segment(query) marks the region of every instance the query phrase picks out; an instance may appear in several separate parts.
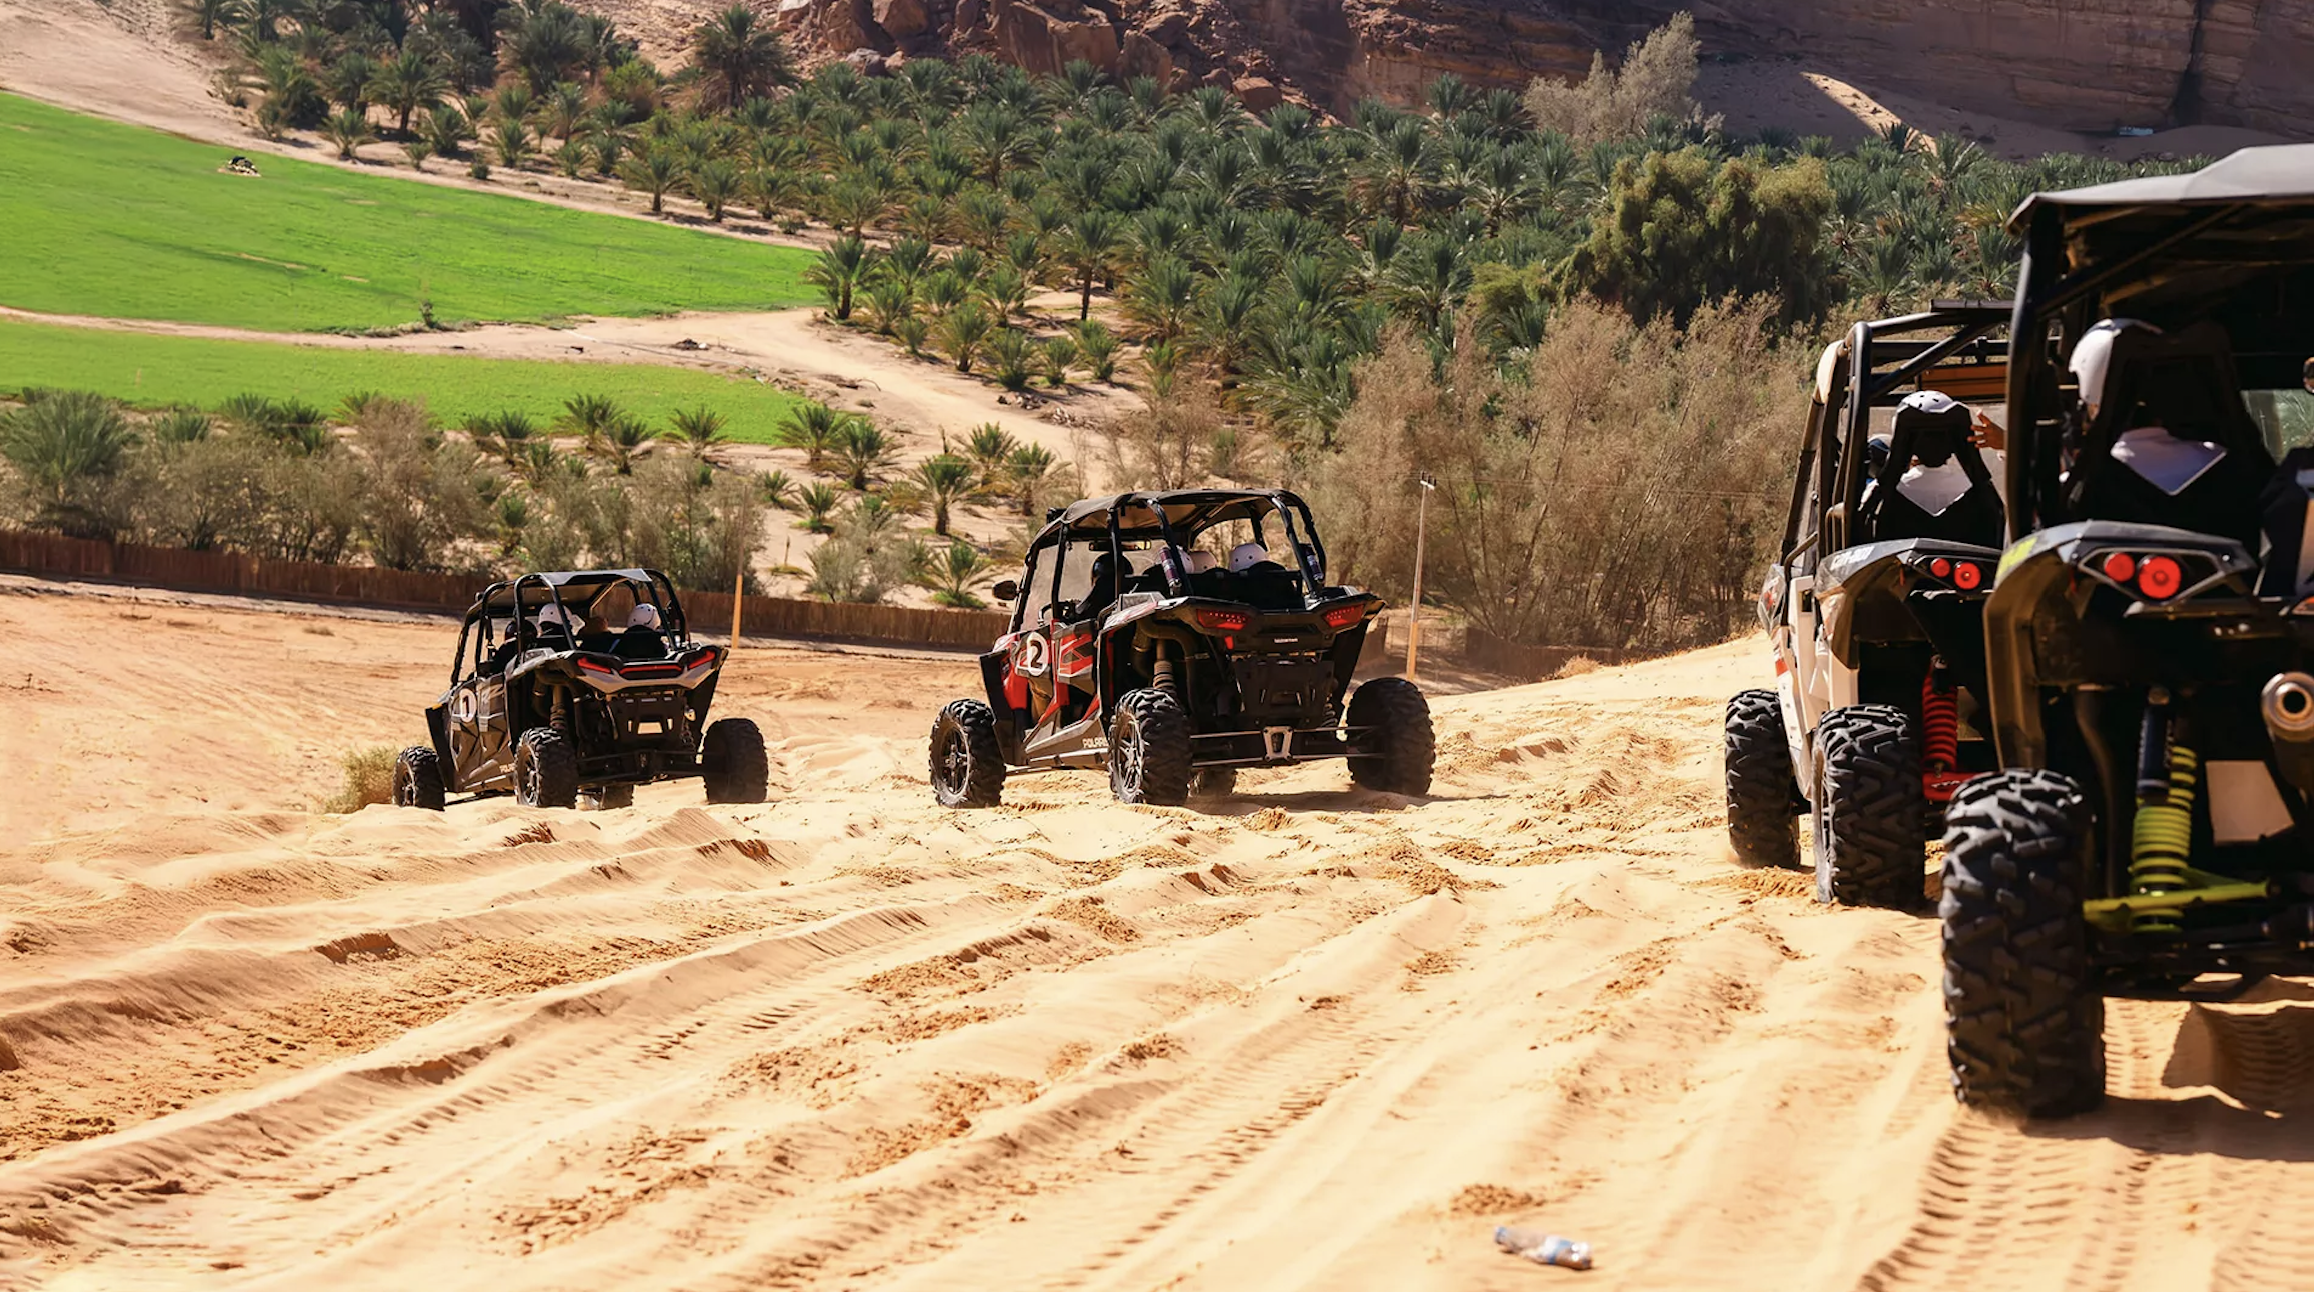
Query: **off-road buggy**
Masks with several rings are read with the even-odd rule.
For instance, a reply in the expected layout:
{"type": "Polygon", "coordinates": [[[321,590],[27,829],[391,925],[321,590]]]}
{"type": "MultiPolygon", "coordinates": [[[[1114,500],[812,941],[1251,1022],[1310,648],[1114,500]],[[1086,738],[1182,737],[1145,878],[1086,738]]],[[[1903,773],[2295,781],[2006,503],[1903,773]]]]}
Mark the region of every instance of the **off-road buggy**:
{"type": "Polygon", "coordinates": [[[1857,324],[1821,356],[1781,546],[1762,589],[1759,611],[1770,641],[1777,687],[1740,692],[1728,704],[1724,729],[1727,808],[1732,843],[1747,864],[1789,866],[1797,864],[1796,815],[1813,811],[1818,896],[1822,901],[1913,908],[1924,903],[1925,853],[1935,814],[1969,773],[1993,767],[1991,747],[1979,727],[1984,678],[1980,604],[1992,584],[2003,528],[1997,451],[1978,444],[1980,429],[1994,424],[1958,400],[2001,397],[2006,369],[2008,306],[1951,302],[1920,314],[1857,324]]]}
{"type": "Polygon", "coordinates": [[[1233,789],[1236,769],[1344,757],[1359,785],[1407,794],[1426,793],[1432,774],[1433,734],[1426,700],[1414,683],[1389,676],[1350,687],[1367,629],[1384,602],[1369,592],[1326,584],[1326,555],[1304,501],[1283,490],[1191,490],[1098,497],[1055,510],[1029,546],[1021,579],[997,584],[995,596],[1015,603],[1011,630],[980,658],[986,699],[958,699],[941,710],[930,735],[930,778],[937,800],[948,806],[993,806],[1009,772],[1106,767],[1115,797],[1128,803],[1181,804],[1192,792],[1218,794],[1233,789]]]}
{"type": "Polygon", "coordinates": [[[702,778],[708,802],[761,802],[767,793],[768,759],[761,732],[748,718],[706,719],[726,652],[691,639],[678,596],[666,576],[654,570],[622,569],[528,574],[489,586],[467,611],[454,657],[450,688],[425,712],[431,743],[402,750],[393,774],[395,804],[440,810],[449,794],[511,794],[525,806],[627,807],[636,784],[685,777],[702,778]]]}
{"type": "Polygon", "coordinates": [[[2314,399],[2303,387],[2314,346],[2314,146],[2245,149],[2192,175],[2134,180],[2029,198],[2012,219],[2025,241],[2007,382],[2009,539],[1984,610],[1989,711],[2002,770],[1968,782],[1949,807],[1941,909],[1948,1045],[1956,1092],[1962,1101],[2049,1116],[2081,1111],[2103,1099],[2105,996],[2197,997],[2241,990],[2269,973],[2314,974],[2314,540],[2314,399]]]}

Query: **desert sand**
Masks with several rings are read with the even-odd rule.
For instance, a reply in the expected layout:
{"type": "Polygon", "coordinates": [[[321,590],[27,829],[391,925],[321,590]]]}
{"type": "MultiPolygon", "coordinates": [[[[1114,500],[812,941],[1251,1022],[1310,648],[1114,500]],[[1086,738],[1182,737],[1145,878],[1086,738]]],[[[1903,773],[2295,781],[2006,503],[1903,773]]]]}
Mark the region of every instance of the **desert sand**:
{"type": "Polygon", "coordinates": [[[771,804],[706,808],[688,783],[646,788],[628,812],[521,810],[504,801],[317,814],[344,748],[406,741],[447,670],[443,623],[153,597],[26,595],[0,595],[15,646],[0,733],[0,1205],[0,1286],[301,1288],[1499,1288],[1574,1276],[1599,1289],[2314,1287],[2314,1252],[2288,1218],[2314,1176],[2299,1080],[2314,1032],[2294,984],[2225,1007],[2113,1003],[2111,1108],[2088,1118],[2021,1130],[1956,1109],[1944,1079],[1932,920],[1813,905],[1800,874],[1740,870],[1722,842],[1716,740],[1723,697],[1762,674],[1749,643],[1532,686],[1439,698],[1440,777],[1425,799],[1351,790],[1338,764],[1249,774],[1238,797],[1184,809],[1117,806],[1093,773],[1017,778],[995,811],[940,811],[923,785],[923,733],[936,706],[972,682],[966,657],[743,648],[718,705],[765,724],[777,766],[771,804]],[[1538,1269],[1492,1250],[1497,1222],[1532,1222],[1597,1244],[1592,1275],[1538,1269]]]}

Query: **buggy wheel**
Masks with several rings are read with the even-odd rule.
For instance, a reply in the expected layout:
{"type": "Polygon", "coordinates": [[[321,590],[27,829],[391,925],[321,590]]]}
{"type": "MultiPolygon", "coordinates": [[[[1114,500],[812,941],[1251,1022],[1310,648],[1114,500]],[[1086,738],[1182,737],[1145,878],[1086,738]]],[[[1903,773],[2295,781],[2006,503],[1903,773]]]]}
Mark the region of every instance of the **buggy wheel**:
{"type": "Polygon", "coordinates": [[[1794,868],[1798,865],[1797,805],[1801,799],[1793,775],[1782,710],[1775,691],[1749,689],[1734,696],[1728,703],[1723,727],[1724,779],[1730,841],[1740,861],[1751,866],[1794,868]]]}
{"type": "Polygon", "coordinates": [[[583,809],[596,810],[618,810],[631,808],[634,800],[634,786],[631,782],[593,787],[581,791],[577,804],[583,809]]]}
{"type": "Polygon", "coordinates": [[[1195,768],[1192,773],[1188,791],[1190,798],[1220,798],[1229,796],[1235,793],[1238,769],[1232,766],[1210,766],[1195,768]]]}
{"type": "Polygon", "coordinates": [[[2012,770],[1976,778],[1962,787],[1949,806],[1940,908],[1949,1059],[1956,1098],[1969,1105],[2054,1117],[2089,1111],[2104,1100],[2103,992],[2090,966],[2082,905],[2091,815],[2080,786],[2056,772],[2012,770]]]}
{"type": "Polygon", "coordinates": [[[1110,724],[1108,766],[1113,794],[1120,802],[1179,805],[1188,797],[1192,770],[1192,740],[1189,719],[1175,698],[1162,690],[1142,689],[1129,692],[1119,699],[1110,724]]]}
{"type": "Polygon", "coordinates": [[[1409,795],[1424,795],[1430,787],[1435,755],[1434,732],[1426,698],[1417,685],[1402,678],[1384,677],[1366,681],[1351,694],[1345,722],[1354,731],[1350,738],[1350,771],[1353,782],[1363,787],[1409,795]]]}
{"type": "Polygon", "coordinates": [[[446,795],[436,752],[430,747],[414,746],[403,749],[397,757],[392,774],[392,803],[398,807],[409,807],[435,811],[444,811],[446,795]]]}
{"type": "Polygon", "coordinates": [[[1889,705],[1859,705],[1831,711],[1822,721],[1815,737],[1822,765],[1815,807],[1819,824],[1815,861],[1818,900],[1827,903],[1907,909],[1922,907],[1927,808],[1920,763],[1920,751],[1909,715],[1889,705]]]}
{"type": "Polygon", "coordinates": [[[999,748],[994,712],[986,703],[962,698],[951,702],[937,714],[930,733],[928,775],[937,801],[945,807],[985,807],[999,804],[1007,770],[999,748]]]}
{"type": "Polygon", "coordinates": [[[701,761],[706,801],[710,803],[763,803],[768,793],[769,761],[764,739],[756,723],[746,718],[725,718],[710,724],[702,742],[701,761]]]}
{"type": "Polygon", "coordinates": [[[515,798],[518,804],[529,807],[574,807],[578,793],[578,772],[576,751],[566,735],[547,727],[535,727],[523,733],[518,741],[514,761],[515,798]]]}

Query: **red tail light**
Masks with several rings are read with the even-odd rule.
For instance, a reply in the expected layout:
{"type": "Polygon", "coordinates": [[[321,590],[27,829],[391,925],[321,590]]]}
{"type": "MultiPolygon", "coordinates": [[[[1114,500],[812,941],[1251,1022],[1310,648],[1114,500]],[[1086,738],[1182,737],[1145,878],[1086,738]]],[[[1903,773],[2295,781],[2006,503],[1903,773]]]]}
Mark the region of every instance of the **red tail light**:
{"type": "Polygon", "coordinates": [[[2135,558],[2129,553],[2116,551],[2107,555],[2102,563],[2102,572],[2115,582],[2125,584],[2131,581],[2136,575],[2137,565],[2135,558]]]}
{"type": "Polygon", "coordinates": [[[1949,577],[1953,565],[1948,558],[1937,557],[1930,562],[1929,567],[1930,573],[1936,577],[1941,578],[1949,577]]]}
{"type": "Polygon", "coordinates": [[[1352,604],[1334,608],[1325,612],[1323,618],[1329,629],[1340,630],[1360,621],[1364,618],[1366,611],[1365,604],[1352,604]]]}
{"type": "Polygon", "coordinates": [[[1967,562],[1959,562],[1954,566],[1953,579],[1956,586],[1962,590],[1974,590],[1982,583],[1982,567],[1976,564],[1967,562]]]}
{"type": "Polygon", "coordinates": [[[2174,559],[2164,556],[2147,557],[2140,565],[2138,581],[2140,589],[2148,596],[2158,600],[2174,596],[2182,587],[2182,570],[2174,559]]]}
{"type": "Polygon", "coordinates": [[[1197,623],[1208,631],[1230,633],[1241,631],[1249,625],[1252,616],[1244,612],[1217,610],[1198,610],[1196,614],[1197,623]]]}
{"type": "Polygon", "coordinates": [[[616,675],[619,670],[591,660],[582,658],[577,661],[582,670],[608,675],[616,675]]]}

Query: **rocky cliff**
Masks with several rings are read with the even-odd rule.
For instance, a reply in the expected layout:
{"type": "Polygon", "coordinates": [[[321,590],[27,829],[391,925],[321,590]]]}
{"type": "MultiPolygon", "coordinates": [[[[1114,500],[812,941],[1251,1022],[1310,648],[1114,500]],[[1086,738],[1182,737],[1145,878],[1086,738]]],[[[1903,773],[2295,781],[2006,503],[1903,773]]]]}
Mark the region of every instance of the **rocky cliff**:
{"type": "Polygon", "coordinates": [[[1595,49],[1618,50],[1680,8],[1695,12],[1708,57],[1789,57],[1842,78],[1999,115],[2082,131],[2201,123],[2248,126],[2295,136],[2314,135],[2314,0],[1298,0],[783,0],[782,18],[810,47],[861,61],[982,50],[1046,73],[1081,57],[1123,76],[1152,75],[1176,84],[1230,84],[1257,107],[1287,95],[1338,111],[1369,94],[1408,103],[1439,73],[1451,71],[1480,86],[1521,86],[1536,75],[1581,76],[1595,49]]]}

